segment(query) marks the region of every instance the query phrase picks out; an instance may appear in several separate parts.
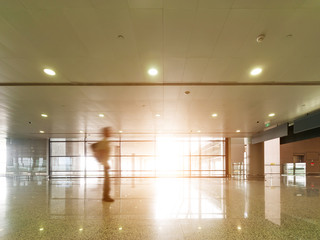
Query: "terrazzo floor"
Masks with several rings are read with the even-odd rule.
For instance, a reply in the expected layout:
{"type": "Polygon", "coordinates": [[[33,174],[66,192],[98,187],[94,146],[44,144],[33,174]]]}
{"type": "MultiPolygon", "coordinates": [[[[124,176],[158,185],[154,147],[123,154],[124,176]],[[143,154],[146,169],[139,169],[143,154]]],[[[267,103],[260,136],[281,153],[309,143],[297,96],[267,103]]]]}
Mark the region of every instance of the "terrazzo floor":
{"type": "Polygon", "coordinates": [[[282,177],[273,176],[265,180],[250,180],[199,178],[133,178],[111,179],[112,195],[116,201],[112,203],[105,203],[101,201],[103,179],[56,179],[48,180],[44,178],[0,178],[0,239],[149,239],[162,239],[166,240],[173,239],[320,239],[320,203],[319,193],[320,181],[319,177],[292,176],[282,177]]]}

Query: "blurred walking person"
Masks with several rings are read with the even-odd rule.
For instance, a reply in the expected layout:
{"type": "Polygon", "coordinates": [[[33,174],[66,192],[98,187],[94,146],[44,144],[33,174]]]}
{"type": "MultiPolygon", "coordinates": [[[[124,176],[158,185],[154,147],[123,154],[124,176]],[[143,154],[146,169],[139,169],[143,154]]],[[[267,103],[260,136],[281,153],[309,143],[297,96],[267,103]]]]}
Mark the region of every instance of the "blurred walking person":
{"type": "Polygon", "coordinates": [[[104,179],[103,194],[103,198],[102,200],[106,202],[115,202],[113,201],[115,200],[110,197],[110,185],[109,172],[110,166],[108,160],[109,162],[110,152],[110,145],[108,139],[111,135],[111,129],[110,127],[106,127],[102,129],[102,130],[104,138],[100,141],[91,145],[92,149],[97,160],[99,162],[104,166],[104,179]]]}

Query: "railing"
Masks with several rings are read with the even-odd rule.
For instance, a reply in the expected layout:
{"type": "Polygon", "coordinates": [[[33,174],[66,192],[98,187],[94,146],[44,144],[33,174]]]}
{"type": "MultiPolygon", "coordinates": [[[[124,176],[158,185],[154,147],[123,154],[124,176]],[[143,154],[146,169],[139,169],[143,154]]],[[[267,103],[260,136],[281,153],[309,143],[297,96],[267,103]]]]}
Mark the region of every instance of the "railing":
{"type": "Polygon", "coordinates": [[[232,172],[231,176],[237,178],[243,178],[247,175],[246,171],[247,167],[247,164],[241,163],[241,162],[239,163],[232,163],[232,169],[231,174],[232,172]]]}
{"type": "Polygon", "coordinates": [[[283,164],[283,173],[288,175],[305,174],[306,174],[306,163],[285,163],[287,164],[283,164]]]}

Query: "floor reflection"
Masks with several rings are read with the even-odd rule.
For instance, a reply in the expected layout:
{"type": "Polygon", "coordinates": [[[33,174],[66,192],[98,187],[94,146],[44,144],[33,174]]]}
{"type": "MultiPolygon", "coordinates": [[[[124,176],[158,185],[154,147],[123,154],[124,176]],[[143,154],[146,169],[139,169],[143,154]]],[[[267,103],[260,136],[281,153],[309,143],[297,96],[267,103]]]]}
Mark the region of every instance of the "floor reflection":
{"type": "Polygon", "coordinates": [[[198,219],[223,218],[225,217],[224,198],[224,192],[222,188],[220,193],[217,193],[220,195],[218,199],[211,199],[205,192],[201,191],[201,181],[198,182],[198,185],[194,185],[190,179],[188,180],[173,181],[172,179],[158,179],[156,183],[156,189],[154,209],[156,219],[198,219]]]}
{"type": "Polygon", "coordinates": [[[116,201],[112,203],[105,203],[101,202],[103,179],[88,178],[64,179],[55,179],[51,180],[36,178],[4,178],[0,180],[1,193],[0,200],[0,238],[9,239],[77,239],[83,235],[83,239],[104,239],[107,233],[115,239],[224,239],[254,239],[258,235],[265,239],[291,239],[292,235],[299,239],[317,239],[320,233],[319,191],[320,177],[293,176],[279,177],[274,177],[263,180],[238,180],[228,179],[194,178],[189,179],[183,178],[111,178],[112,194],[116,201]]]}
{"type": "Polygon", "coordinates": [[[265,182],[265,219],[266,219],[278,225],[281,225],[281,191],[280,184],[281,182],[280,175],[271,175],[268,177],[266,177],[265,182]]]}
{"type": "Polygon", "coordinates": [[[115,198],[116,202],[107,207],[101,200],[102,179],[81,179],[77,181],[53,180],[50,189],[49,205],[51,217],[60,218],[74,214],[86,217],[104,217],[108,214],[119,217],[129,218],[142,217],[156,219],[218,219],[225,218],[225,208],[224,187],[221,186],[215,190],[215,197],[208,195],[205,191],[201,189],[201,180],[195,179],[112,179],[113,183],[112,194],[115,198]],[[94,205],[96,210],[91,211],[94,205]]]}

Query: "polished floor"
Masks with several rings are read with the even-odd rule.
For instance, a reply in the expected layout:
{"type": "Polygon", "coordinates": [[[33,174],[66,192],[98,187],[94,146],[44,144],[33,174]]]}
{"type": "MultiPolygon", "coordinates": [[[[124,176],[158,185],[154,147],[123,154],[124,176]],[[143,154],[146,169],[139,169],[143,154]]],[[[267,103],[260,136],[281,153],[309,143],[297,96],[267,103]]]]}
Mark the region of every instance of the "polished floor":
{"type": "Polygon", "coordinates": [[[292,239],[320,239],[320,200],[319,193],[320,181],[319,177],[292,176],[282,177],[275,176],[266,180],[250,180],[199,178],[163,178],[135,179],[131,178],[111,179],[112,195],[116,201],[112,203],[105,203],[101,201],[102,189],[102,179],[58,179],[48,180],[44,178],[0,178],[0,239],[149,239],[292,239]]]}

